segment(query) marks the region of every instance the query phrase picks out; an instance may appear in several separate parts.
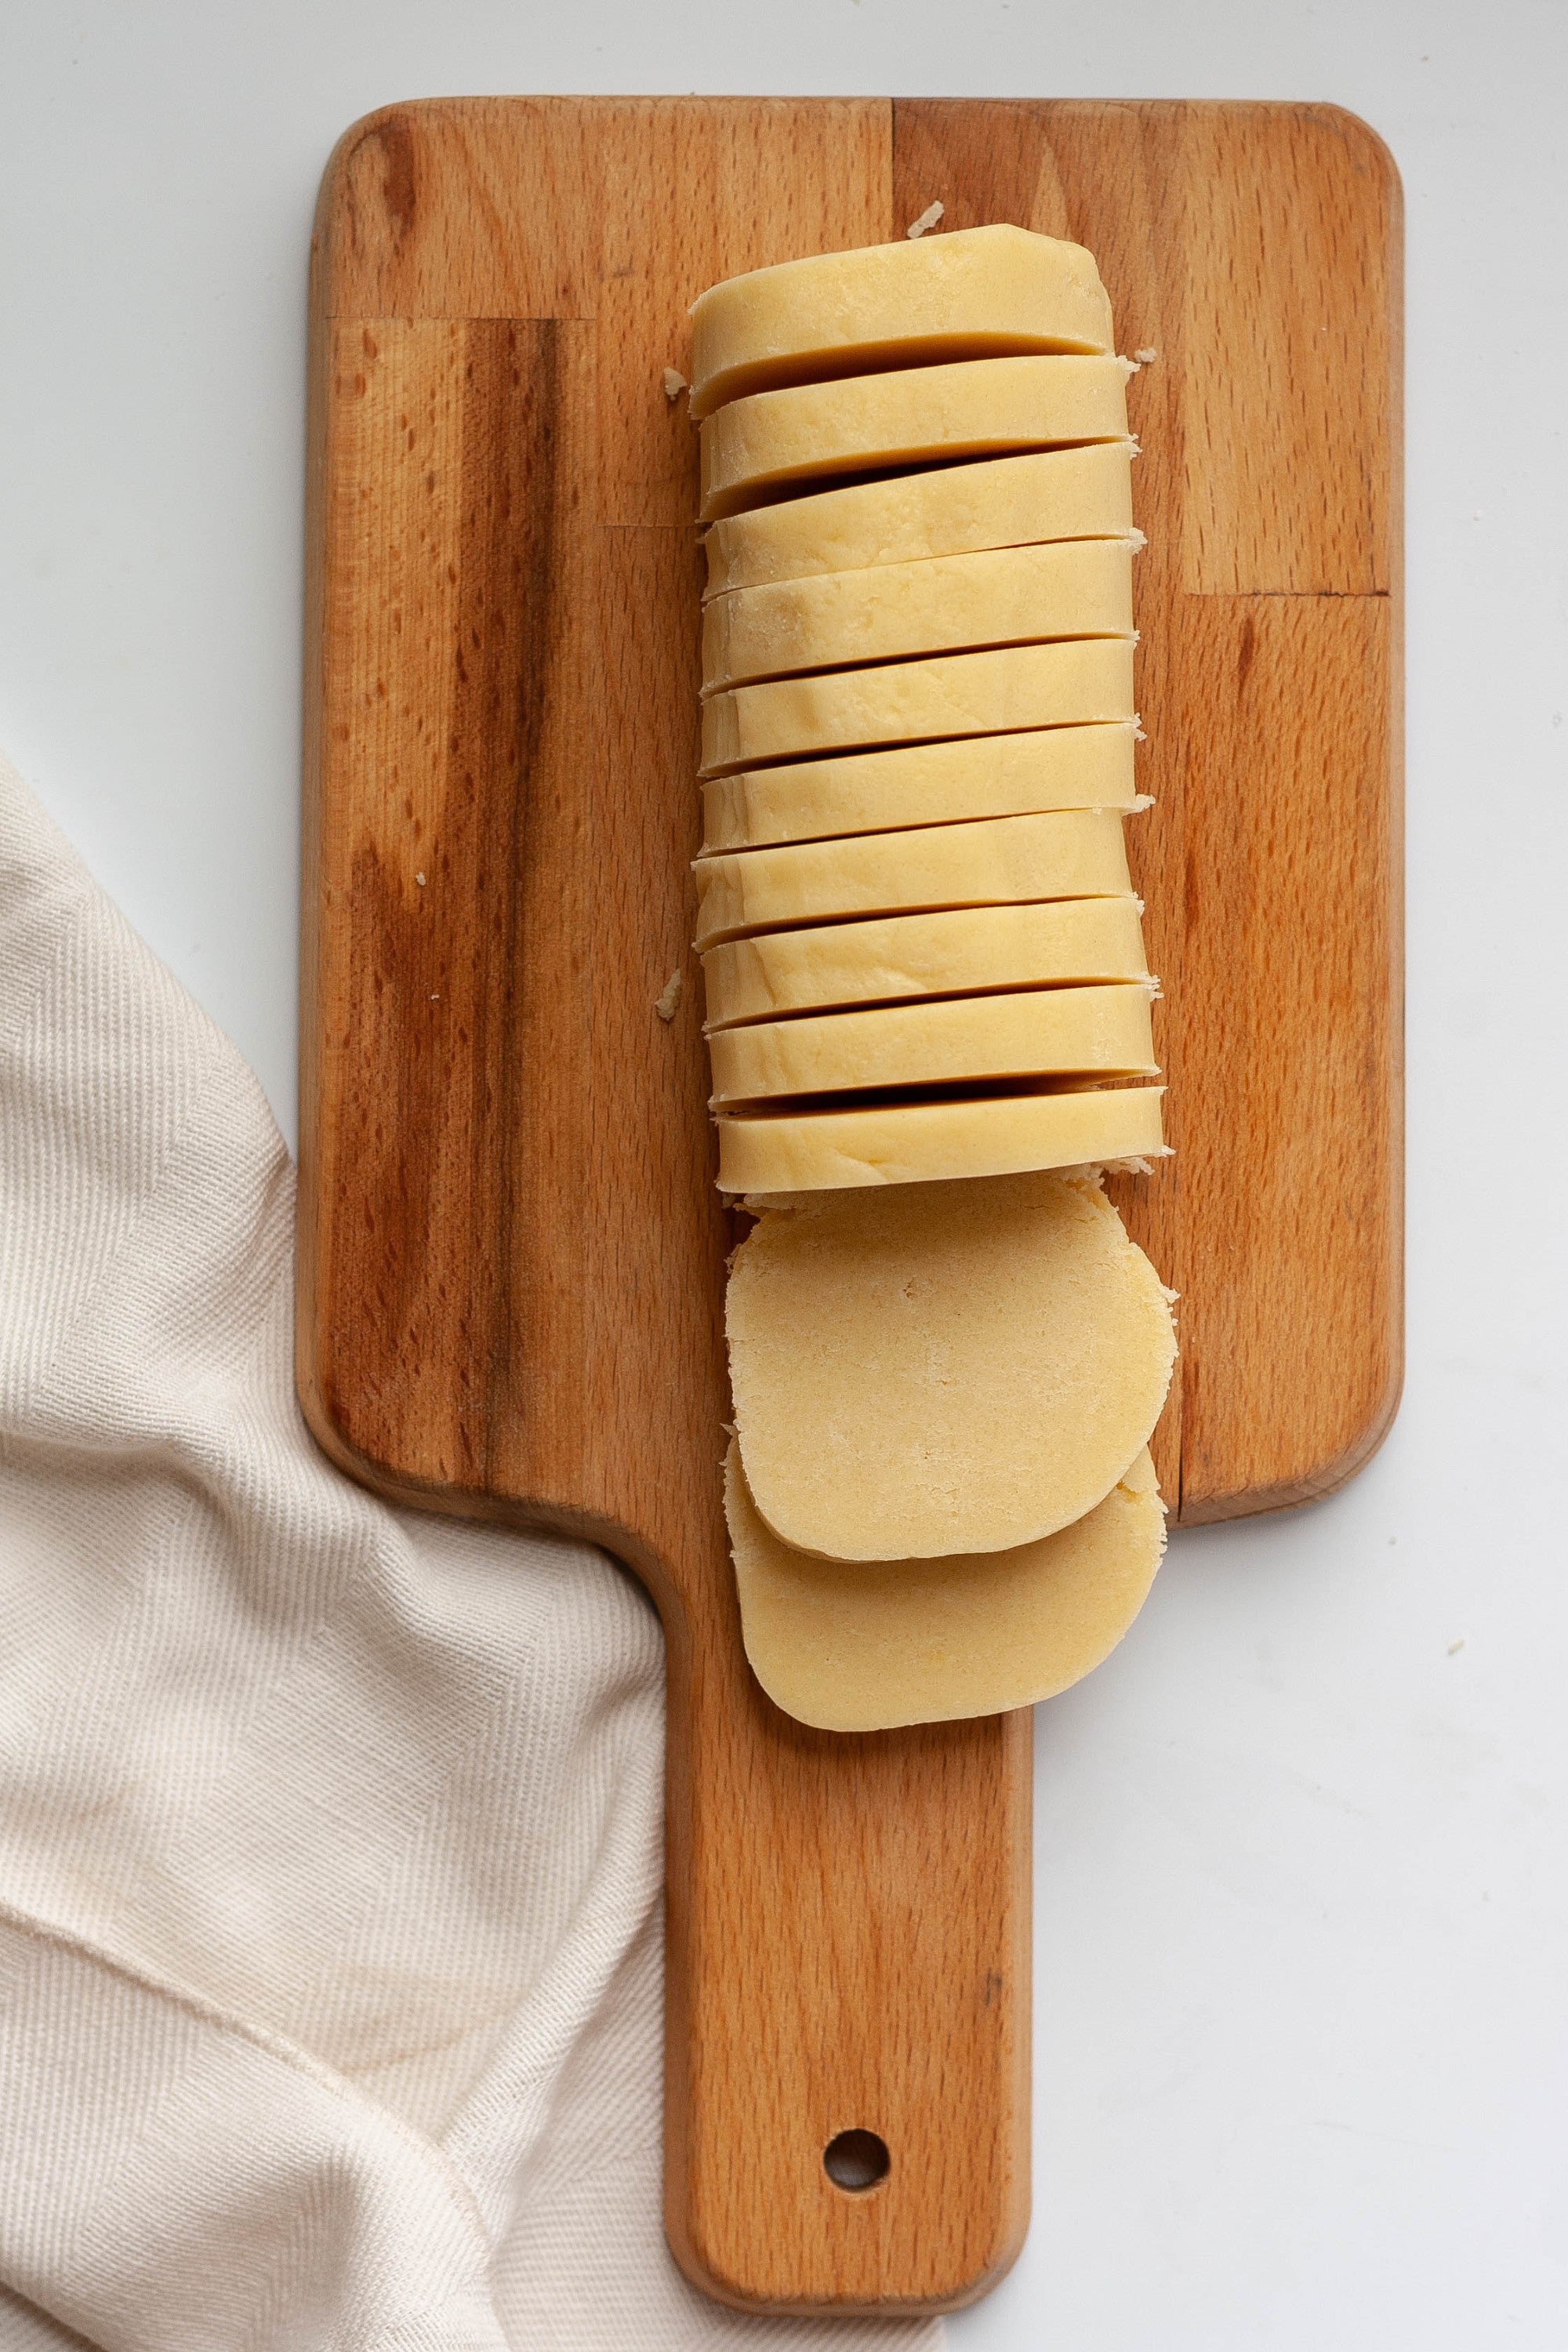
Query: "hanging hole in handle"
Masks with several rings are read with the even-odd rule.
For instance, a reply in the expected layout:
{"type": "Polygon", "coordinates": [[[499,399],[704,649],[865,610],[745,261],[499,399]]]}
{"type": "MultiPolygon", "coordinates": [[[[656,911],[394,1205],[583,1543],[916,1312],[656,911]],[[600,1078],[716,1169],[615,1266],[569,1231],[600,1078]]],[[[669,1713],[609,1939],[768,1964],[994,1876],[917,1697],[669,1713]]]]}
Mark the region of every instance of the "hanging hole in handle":
{"type": "Polygon", "coordinates": [[[827,2144],[822,2156],[825,2171],[838,2189],[860,2194],[879,2185],[888,2175],[890,2165],[889,2150],[879,2136],[868,2130],[853,2127],[838,2133],[827,2144]]]}

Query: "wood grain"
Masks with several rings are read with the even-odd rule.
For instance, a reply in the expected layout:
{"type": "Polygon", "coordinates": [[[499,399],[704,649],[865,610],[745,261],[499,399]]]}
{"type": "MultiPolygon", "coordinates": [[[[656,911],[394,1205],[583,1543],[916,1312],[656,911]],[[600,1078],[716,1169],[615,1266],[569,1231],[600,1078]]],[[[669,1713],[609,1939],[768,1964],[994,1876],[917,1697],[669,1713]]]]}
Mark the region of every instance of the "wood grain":
{"type": "Polygon", "coordinates": [[[1158,1437],[1163,1481],[1185,1521],[1284,1504],[1326,1490],[1371,1450],[1393,1410],[1399,1369],[1397,181],[1372,135],[1330,109],[835,100],[511,99],[395,107],[347,133],[324,180],[313,262],[298,1378],[311,1427],[354,1474],[408,1502],[587,1534],[629,1563],[660,1606],[669,1654],[667,2224],[678,2258],[709,2291],[753,2310],[886,2311],[949,2306],[984,2291],[1020,2243],[1027,2208],[1030,1727],[1026,1716],[848,1739],[804,1730],[774,1711],[745,1669],[721,1509],[722,1278],[734,1225],[714,1191],[692,934],[700,573],[694,434],[658,381],[688,360],[686,307],[701,287],[747,266],[894,236],[936,195],[952,226],[1000,216],[1079,237],[1098,252],[1125,345],[1161,354],[1136,380],[1144,772],[1160,805],[1135,828],[1178,1160],[1122,1194],[1127,1215],[1183,1299],[1183,1376],[1158,1437]],[[887,2139],[889,2176],[863,2196],[833,2187],[820,2159],[834,2133],[858,2126],[887,2139]],[[668,1025],[653,1004],[677,969],[686,993],[668,1025]]]}
{"type": "Polygon", "coordinates": [[[1163,1486],[1183,1525],[1300,1504],[1333,1490],[1375,1450],[1398,1404],[1403,1348],[1401,440],[1402,205],[1397,173],[1376,135],[1340,109],[1313,106],[900,101],[895,110],[895,214],[911,217],[939,194],[953,227],[1000,215],[1088,244],[1111,292],[1121,349],[1158,354],[1131,384],[1135,515],[1151,541],[1135,571],[1143,788],[1157,806],[1129,835],[1152,965],[1164,982],[1155,1038],[1168,1077],[1167,1129],[1178,1156],[1150,1182],[1113,1187],[1128,1224],[1181,1296],[1182,1375],[1154,1444],[1163,1486]]]}

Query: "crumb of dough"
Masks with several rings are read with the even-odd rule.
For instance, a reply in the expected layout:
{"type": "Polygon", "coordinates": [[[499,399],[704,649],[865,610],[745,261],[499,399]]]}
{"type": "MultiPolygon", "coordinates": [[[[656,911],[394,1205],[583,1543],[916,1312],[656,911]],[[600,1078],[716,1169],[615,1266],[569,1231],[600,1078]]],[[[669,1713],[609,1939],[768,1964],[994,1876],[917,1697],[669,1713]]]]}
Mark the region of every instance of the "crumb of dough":
{"type": "Polygon", "coordinates": [[[656,1000],[654,1008],[658,1017],[667,1024],[672,1021],[680,1001],[683,984],[683,976],[679,967],[670,976],[663,990],[656,1000]]]}
{"type": "Polygon", "coordinates": [[[1135,350],[1132,356],[1140,365],[1147,365],[1156,361],[1158,355],[1156,349],[1145,347],[1135,350]]]}
{"type": "Polygon", "coordinates": [[[663,372],[662,382],[664,394],[668,402],[673,404],[682,393],[689,389],[688,380],[673,367],[666,367],[663,372]]]}
{"type": "Polygon", "coordinates": [[[417,886],[423,887],[426,886],[426,875],[422,871],[416,871],[415,879],[417,886]]]}
{"type": "Polygon", "coordinates": [[[906,234],[910,240],[918,239],[939,224],[943,216],[945,208],[942,203],[939,200],[929,205],[915,220],[909,225],[906,234]]]}

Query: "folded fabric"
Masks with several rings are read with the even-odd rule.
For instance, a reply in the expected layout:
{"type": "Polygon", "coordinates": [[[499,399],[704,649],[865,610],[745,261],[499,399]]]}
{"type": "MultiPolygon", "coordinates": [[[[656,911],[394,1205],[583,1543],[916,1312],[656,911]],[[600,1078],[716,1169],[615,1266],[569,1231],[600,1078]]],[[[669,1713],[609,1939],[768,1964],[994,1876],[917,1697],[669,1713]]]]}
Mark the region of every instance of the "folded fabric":
{"type": "Polygon", "coordinates": [[[0,764],[0,2347],[35,2352],[79,2341],[120,2352],[490,2352],[501,2347],[935,2347],[935,2325],[748,2320],[705,2301],[674,2270],[658,2226],[662,1646],[655,1615],[631,1578],[592,1549],[395,1510],[355,1487],[317,1453],[291,1384],[292,1171],[259,1087],[233,1048],[125,925],[3,761],[0,764]]]}

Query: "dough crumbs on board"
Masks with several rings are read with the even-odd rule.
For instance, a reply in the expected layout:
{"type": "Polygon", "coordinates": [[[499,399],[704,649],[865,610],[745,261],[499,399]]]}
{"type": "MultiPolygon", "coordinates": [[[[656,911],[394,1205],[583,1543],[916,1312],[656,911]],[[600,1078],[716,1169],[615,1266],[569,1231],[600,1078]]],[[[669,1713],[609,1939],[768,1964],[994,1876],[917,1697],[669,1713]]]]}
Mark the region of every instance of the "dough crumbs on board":
{"type": "Polygon", "coordinates": [[[689,387],[688,380],[676,369],[667,366],[662,373],[662,387],[667,402],[673,404],[689,387]]]}
{"type": "Polygon", "coordinates": [[[916,219],[908,226],[906,235],[909,239],[917,240],[937,226],[944,215],[945,206],[939,199],[927,206],[916,219]]]}
{"type": "Polygon", "coordinates": [[[679,968],[671,973],[663,990],[656,1000],[654,1009],[661,1021],[668,1024],[672,1021],[680,1001],[683,986],[683,975],[679,968]]]}

